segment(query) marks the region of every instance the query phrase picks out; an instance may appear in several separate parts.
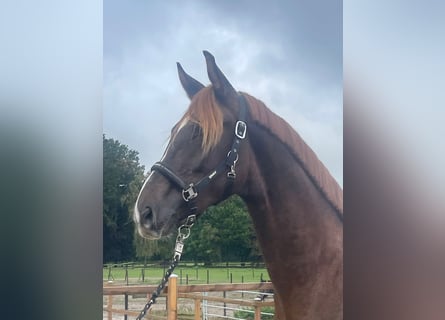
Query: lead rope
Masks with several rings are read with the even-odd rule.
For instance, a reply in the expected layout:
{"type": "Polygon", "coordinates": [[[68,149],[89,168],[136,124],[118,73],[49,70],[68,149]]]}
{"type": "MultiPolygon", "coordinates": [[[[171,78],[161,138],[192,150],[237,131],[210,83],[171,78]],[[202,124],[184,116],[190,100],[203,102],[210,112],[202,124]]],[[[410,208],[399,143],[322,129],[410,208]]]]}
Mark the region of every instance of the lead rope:
{"type": "Polygon", "coordinates": [[[196,220],[196,215],[193,214],[188,216],[186,222],[178,228],[178,233],[175,246],[172,262],[156,290],[153,292],[151,297],[135,320],[140,320],[144,318],[147,312],[156,301],[157,297],[161,294],[167,283],[170,276],[178,264],[180,260],[183,251],[184,245],[184,241],[190,236],[191,228],[194,224],[196,220]]]}

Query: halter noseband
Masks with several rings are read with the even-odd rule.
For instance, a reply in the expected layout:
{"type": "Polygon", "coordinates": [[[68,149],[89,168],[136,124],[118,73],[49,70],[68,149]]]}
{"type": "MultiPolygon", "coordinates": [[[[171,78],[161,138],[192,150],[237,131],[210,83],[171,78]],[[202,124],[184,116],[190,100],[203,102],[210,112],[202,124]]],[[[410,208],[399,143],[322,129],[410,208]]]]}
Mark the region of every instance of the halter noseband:
{"type": "Polygon", "coordinates": [[[239,94],[238,97],[240,104],[240,109],[238,119],[236,123],[234,131],[235,135],[232,146],[224,160],[210,173],[196,183],[186,183],[175,173],[161,162],[156,162],[150,170],[159,172],[175,186],[182,190],[182,196],[184,200],[188,205],[190,211],[188,216],[194,215],[197,209],[196,207],[195,200],[201,191],[217,176],[227,171],[228,167],[227,178],[232,182],[236,177],[235,166],[240,154],[238,154],[240,142],[246,137],[247,131],[246,117],[247,113],[247,103],[246,99],[243,95],[239,94]]]}

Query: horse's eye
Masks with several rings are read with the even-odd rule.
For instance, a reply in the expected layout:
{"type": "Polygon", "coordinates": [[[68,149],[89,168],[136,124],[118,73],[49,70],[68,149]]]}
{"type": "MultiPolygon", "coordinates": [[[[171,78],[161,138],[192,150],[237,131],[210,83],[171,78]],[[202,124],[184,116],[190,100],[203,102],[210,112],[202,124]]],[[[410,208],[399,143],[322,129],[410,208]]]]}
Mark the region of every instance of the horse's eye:
{"type": "Polygon", "coordinates": [[[201,127],[197,125],[194,125],[193,128],[191,138],[193,140],[201,136],[201,127]]]}

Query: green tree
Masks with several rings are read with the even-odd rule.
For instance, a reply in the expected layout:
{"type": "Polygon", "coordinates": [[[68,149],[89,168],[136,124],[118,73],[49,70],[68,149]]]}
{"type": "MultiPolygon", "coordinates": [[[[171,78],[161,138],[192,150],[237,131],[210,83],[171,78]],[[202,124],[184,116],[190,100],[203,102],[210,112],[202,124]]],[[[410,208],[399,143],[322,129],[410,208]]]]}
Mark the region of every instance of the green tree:
{"type": "Polygon", "coordinates": [[[234,196],[216,206],[210,207],[198,220],[192,231],[190,238],[186,244],[184,254],[184,259],[209,263],[219,261],[249,261],[257,259],[259,251],[252,222],[245,205],[241,198],[234,196]]]}
{"type": "Polygon", "coordinates": [[[209,265],[213,262],[221,261],[221,257],[220,238],[218,234],[218,230],[207,221],[203,220],[204,221],[199,221],[195,227],[192,231],[192,235],[186,244],[184,252],[184,260],[191,260],[195,262],[203,262],[207,265],[209,265]]]}
{"type": "Polygon", "coordinates": [[[255,243],[251,240],[255,238],[254,230],[250,216],[244,203],[241,198],[234,196],[225,201],[222,205],[213,207],[209,211],[209,219],[211,223],[218,231],[220,240],[219,244],[223,261],[248,261],[250,254],[255,243]]]}
{"type": "Polygon", "coordinates": [[[136,235],[134,239],[134,244],[136,252],[136,257],[144,260],[144,263],[147,259],[154,260],[169,260],[172,256],[175,243],[175,237],[169,237],[158,240],[148,240],[136,235]]]}
{"type": "Polygon", "coordinates": [[[139,164],[138,152],[131,149],[117,140],[106,138],[104,134],[103,139],[103,258],[104,262],[112,262],[130,260],[134,258],[135,252],[133,243],[134,233],[134,224],[131,217],[136,199],[144,178],[144,166],[139,164]]]}

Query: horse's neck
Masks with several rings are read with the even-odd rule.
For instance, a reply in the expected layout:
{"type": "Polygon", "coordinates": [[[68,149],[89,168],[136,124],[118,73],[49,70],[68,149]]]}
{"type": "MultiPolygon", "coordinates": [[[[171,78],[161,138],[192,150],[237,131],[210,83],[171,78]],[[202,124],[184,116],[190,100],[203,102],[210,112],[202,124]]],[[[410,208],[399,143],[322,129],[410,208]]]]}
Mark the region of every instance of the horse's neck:
{"type": "Polygon", "coordinates": [[[251,153],[247,186],[247,193],[242,195],[251,210],[252,218],[262,220],[278,225],[281,223],[298,228],[316,227],[317,224],[323,224],[327,221],[339,222],[338,217],[329,202],[310,178],[302,166],[289,151],[287,147],[263,128],[255,126],[252,130],[252,137],[250,141],[251,153]]]}
{"type": "Polygon", "coordinates": [[[329,259],[339,271],[342,248],[342,230],[341,223],[332,208],[297,161],[293,157],[284,145],[268,132],[260,127],[251,127],[249,132],[251,153],[249,166],[250,170],[246,187],[247,192],[241,195],[246,203],[253,220],[262,251],[272,279],[277,290],[284,296],[301,299],[297,287],[304,287],[310,284],[316,286],[317,273],[323,272],[319,267],[325,268],[329,259]],[[290,279],[282,274],[291,275],[290,279]]]}

